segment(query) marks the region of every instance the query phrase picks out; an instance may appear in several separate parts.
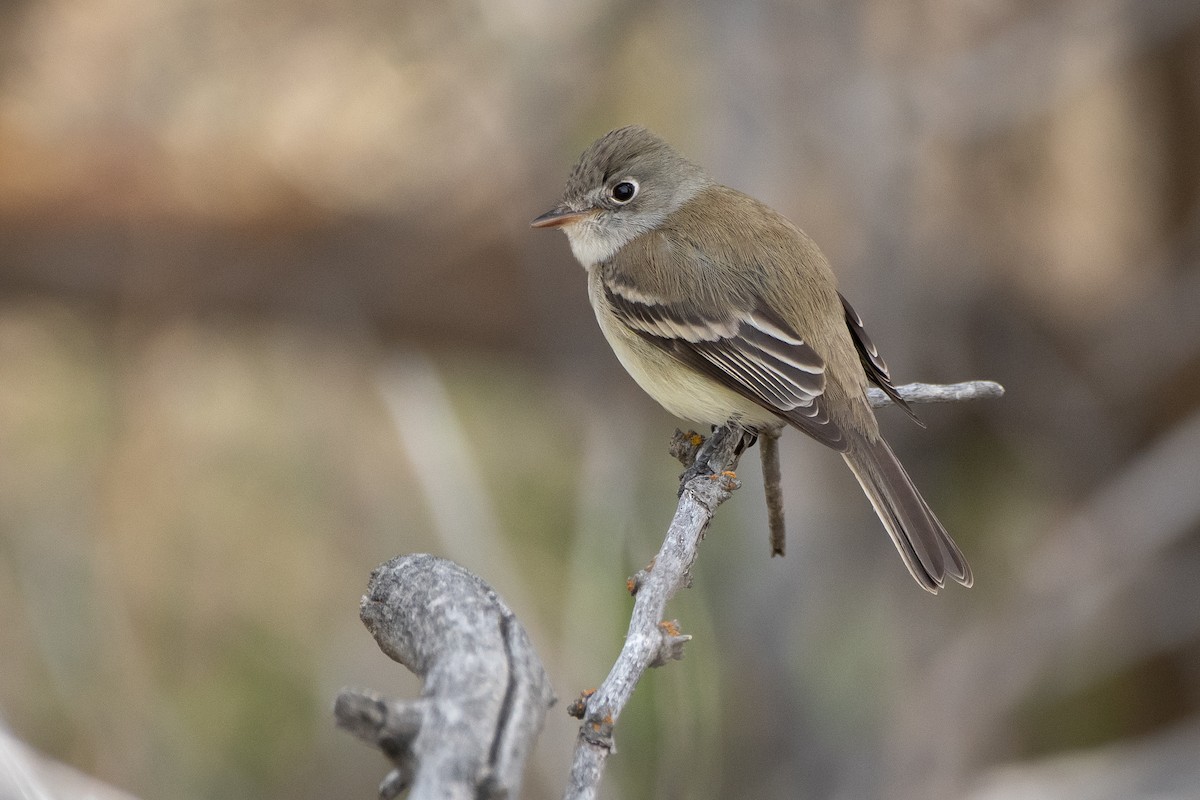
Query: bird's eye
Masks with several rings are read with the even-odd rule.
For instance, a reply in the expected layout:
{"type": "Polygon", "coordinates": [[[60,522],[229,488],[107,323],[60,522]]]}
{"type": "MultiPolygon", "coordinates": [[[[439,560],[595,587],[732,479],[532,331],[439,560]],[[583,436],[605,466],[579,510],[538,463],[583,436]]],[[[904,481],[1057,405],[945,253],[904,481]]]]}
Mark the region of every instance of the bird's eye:
{"type": "Polygon", "coordinates": [[[610,193],[612,200],[620,204],[625,204],[632,200],[637,194],[639,187],[636,181],[628,178],[617,183],[611,188],[610,193]]]}

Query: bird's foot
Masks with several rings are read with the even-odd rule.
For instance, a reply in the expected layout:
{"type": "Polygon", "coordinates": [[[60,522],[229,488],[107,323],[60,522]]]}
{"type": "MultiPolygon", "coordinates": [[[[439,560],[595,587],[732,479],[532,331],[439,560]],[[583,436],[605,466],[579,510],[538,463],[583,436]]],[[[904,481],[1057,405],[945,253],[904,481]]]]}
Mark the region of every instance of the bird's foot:
{"type": "Polygon", "coordinates": [[[715,427],[711,436],[706,440],[696,434],[685,435],[695,437],[691,441],[699,440],[700,444],[695,453],[694,459],[680,476],[679,496],[690,481],[701,476],[720,479],[736,467],[738,459],[743,451],[754,444],[758,434],[732,422],[722,426],[715,427]]]}
{"type": "Polygon", "coordinates": [[[698,458],[693,464],[684,470],[680,477],[680,483],[679,494],[681,495],[685,486],[693,479],[702,476],[711,477],[715,477],[714,471],[709,465],[706,459],[698,458]]]}

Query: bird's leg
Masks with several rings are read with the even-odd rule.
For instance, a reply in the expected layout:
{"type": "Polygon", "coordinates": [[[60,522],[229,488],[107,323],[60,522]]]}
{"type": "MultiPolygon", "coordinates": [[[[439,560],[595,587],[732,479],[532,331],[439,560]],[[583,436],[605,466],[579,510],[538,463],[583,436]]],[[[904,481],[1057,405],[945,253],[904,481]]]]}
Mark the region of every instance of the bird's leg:
{"type": "Polygon", "coordinates": [[[758,441],[759,436],[759,432],[755,430],[743,429],[741,439],[737,444],[734,451],[735,457],[740,458],[741,455],[758,441]]]}
{"type": "Polygon", "coordinates": [[[714,428],[713,433],[701,444],[693,462],[680,476],[680,496],[689,481],[700,476],[713,476],[734,469],[742,452],[756,441],[757,433],[741,426],[735,421],[730,421],[724,425],[714,428]]]}

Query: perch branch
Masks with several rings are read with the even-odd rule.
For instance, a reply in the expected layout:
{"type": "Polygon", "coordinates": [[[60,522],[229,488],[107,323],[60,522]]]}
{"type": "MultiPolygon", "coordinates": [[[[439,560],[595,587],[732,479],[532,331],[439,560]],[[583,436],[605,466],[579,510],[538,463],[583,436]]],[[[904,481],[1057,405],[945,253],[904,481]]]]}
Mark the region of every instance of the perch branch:
{"type": "MultiPolygon", "coordinates": [[[[979,380],[950,384],[936,384],[912,383],[896,387],[898,393],[907,403],[935,403],[954,402],[979,399],[995,399],[1003,396],[1004,390],[1003,385],[992,381],[979,380]]],[[[870,387],[867,392],[869,401],[872,407],[878,408],[894,404],[881,389],[870,387]]]]}
{"type": "MultiPolygon", "coordinates": [[[[718,506],[740,485],[732,472],[744,432],[734,424],[718,428],[707,441],[695,433],[684,434],[677,431],[671,447],[672,454],[690,466],[684,473],[678,506],[661,549],[650,566],[638,573],[630,583],[636,598],[625,644],[607,677],[596,691],[583,696],[569,709],[582,720],[564,800],[592,800],[596,797],[607,758],[615,749],[613,733],[618,717],[646,669],[681,658],[683,645],[690,637],[681,634],[677,622],[664,622],[665,605],[680,588],[690,584],[689,570],[697,555],[699,543],[718,506]]],[[[897,387],[899,394],[910,403],[947,402],[1003,396],[1003,387],[991,381],[974,381],[949,385],[913,384],[897,387]]],[[[882,391],[871,389],[868,398],[874,408],[891,402],[882,391]]]]}
{"type": "Polygon", "coordinates": [[[635,575],[631,586],[636,598],[624,646],[602,686],[575,706],[583,720],[564,797],[570,800],[589,800],[596,796],[606,758],[614,748],[612,732],[620,713],[646,669],[682,657],[682,646],[690,637],[680,634],[677,624],[663,621],[666,602],[691,579],[688,571],[696,556],[699,543],[717,507],[739,486],[736,478],[728,471],[736,462],[735,450],[742,440],[742,430],[728,426],[720,428],[705,442],[697,435],[677,432],[671,450],[683,460],[703,470],[684,484],[675,514],[661,548],[651,566],[635,575]]]}
{"type": "Polygon", "coordinates": [[[370,692],[343,689],[334,705],[337,725],[379,748],[395,765],[380,786],[380,796],[388,800],[411,788],[410,800],[519,797],[523,765],[553,700],[551,686],[523,628],[496,593],[485,582],[453,563],[427,554],[397,557],[373,571],[359,614],[383,652],[425,680],[422,695],[417,701],[385,700],[370,692]]]}

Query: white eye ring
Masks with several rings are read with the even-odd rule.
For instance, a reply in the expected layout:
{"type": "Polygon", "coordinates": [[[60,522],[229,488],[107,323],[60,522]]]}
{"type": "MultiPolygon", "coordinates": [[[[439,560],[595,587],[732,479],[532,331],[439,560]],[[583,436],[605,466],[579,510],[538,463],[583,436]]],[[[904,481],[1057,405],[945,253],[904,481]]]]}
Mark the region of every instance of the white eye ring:
{"type": "Polygon", "coordinates": [[[623,178],[611,187],[609,191],[609,197],[616,203],[623,205],[633,200],[638,194],[640,187],[637,181],[632,178],[623,178]]]}

